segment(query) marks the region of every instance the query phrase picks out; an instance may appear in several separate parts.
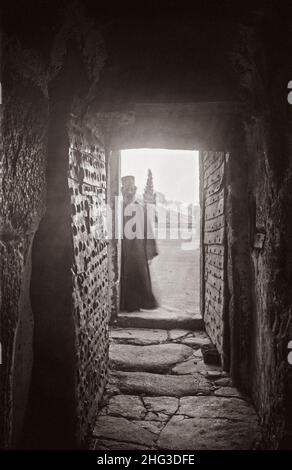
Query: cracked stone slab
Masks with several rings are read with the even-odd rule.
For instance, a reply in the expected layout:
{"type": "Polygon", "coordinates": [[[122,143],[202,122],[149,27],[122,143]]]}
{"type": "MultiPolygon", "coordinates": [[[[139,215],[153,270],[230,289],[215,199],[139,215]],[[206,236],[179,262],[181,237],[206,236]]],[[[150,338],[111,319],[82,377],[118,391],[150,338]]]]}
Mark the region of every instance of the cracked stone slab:
{"type": "Polygon", "coordinates": [[[208,368],[203,361],[198,358],[194,357],[191,358],[193,359],[188,359],[188,360],[178,364],[172,369],[172,373],[177,375],[192,374],[200,372],[204,372],[207,373],[208,368]]]}
{"type": "Polygon", "coordinates": [[[148,412],[145,417],[145,421],[158,422],[165,423],[168,421],[169,417],[169,415],[161,412],[153,413],[155,412],[148,412]]]}
{"type": "Polygon", "coordinates": [[[151,450],[151,447],[144,446],[141,444],[136,444],[118,441],[112,440],[103,439],[100,439],[96,440],[92,448],[94,450],[151,450]]]}
{"type": "Polygon", "coordinates": [[[193,349],[184,345],[172,343],[164,344],[146,346],[139,346],[119,344],[111,344],[109,355],[112,368],[119,370],[134,371],[162,372],[166,372],[175,364],[183,361],[193,354],[193,349]]]}
{"type": "Polygon", "coordinates": [[[221,387],[216,390],[215,389],[214,395],[224,397],[228,397],[245,398],[244,395],[235,388],[233,387],[221,387]]]}
{"type": "Polygon", "coordinates": [[[156,435],[143,427],[139,421],[134,423],[122,417],[102,416],[97,419],[94,429],[93,434],[94,438],[99,438],[99,440],[109,439],[117,441],[144,445],[148,447],[154,447],[156,435]]]}
{"type": "Polygon", "coordinates": [[[194,332],[190,335],[186,336],[186,337],[181,339],[182,343],[190,346],[196,349],[199,348],[204,345],[211,344],[211,341],[207,334],[203,332],[194,332]]]}
{"type": "Polygon", "coordinates": [[[176,415],[184,415],[184,416],[197,418],[197,417],[210,419],[225,418],[231,420],[235,420],[244,421],[253,424],[256,429],[258,422],[258,418],[252,406],[243,400],[239,400],[236,398],[229,398],[213,396],[198,396],[196,397],[184,397],[180,399],[180,405],[176,415]]]}
{"type": "Polygon", "coordinates": [[[134,420],[139,420],[144,418],[147,412],[144,406],[140,397],[128,395],[117,395],[110,398],[107,406],[106,407],[106,411],[107,415],[116,416],[120,416],[134,420]]]}
{"type": "Polygon", "coordinates": [[[178,399],[174,397],[162,396],[158,396],[160,397],[143,397],[143,401],[146,409],[150,412],[155,413],[163,413],[167,415],[172,415],[177,411],[179,403],[178,399]]]}
{"type": "Polygon", "coordinates": [[[174,415],[162,430],[157,444],[160,449],[183,450],[245,450],[254,448],[258,439],[258,428],[254,429],[254,423],[243,421],[233,421],[226,419],[202,418],[198,417],[194,418],[188,418],[174,415]]]}
{"type": "Polygon", "coordinates": [[[222,367],[206,364],[204,363],[203,359],[199,356],[191,356],[193,357],[181,363],[175,365],[172,369],[172,373],[178,375],[190,374],[199,373],[202,375],[206,376],[206,378],[213,381],[222,377],[224,373],[221,368],[222,367]]]}
{"type": "Polygon", "coordinates": [[[167,341],[168,337],[166,330],[156,329],[150,329],[120,328],[112,328],[110,331],[110,337],[115,340],[126,342],[127,344],[140,345],[145,345],[158,344],[167,341]]]}
{"type": "Polygon", "coordinates": [[[198,394],[207,395],[213,391],[213,386],[206,378],[199,374],[189,375],[167,375],[153,374],[145,372],[130,372],[116,371],[111,374],[110,382],[108,390],[112,393],[117,393],[134,395],[157,396],[164,396],[179,397],[198,394]]]}
{"type": "Polygon", "coordinates": [[[232,380],[228,377],[222,377],[215,381],[215,385],[221,387],[232,387],[232,380]]]}
{"type": "MultiPolygon", "coordinates": [[[[153,421],[147,420],[149,421],[141,421],[141,423],[139,423],[143,428],[155,434],[160,434],[160,433],[166,423],[159,421],[153,421]]],[[[135,423],[135,421],[132,422],[135,423]]]]}
{"type": "Polygon", "coordinates": [[[189,330],[177,329],[173,329],[168,331],[169,336],[169,340],[174,341],[178,340],[186,336],[192,332],[189,330]]]}

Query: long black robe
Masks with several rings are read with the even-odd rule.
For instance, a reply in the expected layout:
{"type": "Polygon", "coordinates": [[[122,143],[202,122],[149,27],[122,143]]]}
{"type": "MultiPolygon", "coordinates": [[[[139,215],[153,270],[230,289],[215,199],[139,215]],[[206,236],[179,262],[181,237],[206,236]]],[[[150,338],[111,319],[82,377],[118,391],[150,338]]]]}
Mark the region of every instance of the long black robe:
{"type": "MultiPolygon", "coordinates": [[[[125,230],[123,230],[121,265],[121,294],[120,309],[123,311],[133,311],[141,309],[155,309],[158,305],[153,293],[148,262],[150,260],[158,254],[155,240],[152,236],[152,231],[150,225],[150,221],[147,216],[145,208],[137,202],[133,202],[131,206],[136,213],[136,222],[134,230],[137,228],[138,236],[132,239],[125,236],[125,230]],[[142,234],[139,239],[139,233],[142,234]],[[149,233],[151,236],[149,239],[149,233]]],[[[133,216],[123,214],[123,229],[125,229],[127,222],[129,222],[133,216]]]]}

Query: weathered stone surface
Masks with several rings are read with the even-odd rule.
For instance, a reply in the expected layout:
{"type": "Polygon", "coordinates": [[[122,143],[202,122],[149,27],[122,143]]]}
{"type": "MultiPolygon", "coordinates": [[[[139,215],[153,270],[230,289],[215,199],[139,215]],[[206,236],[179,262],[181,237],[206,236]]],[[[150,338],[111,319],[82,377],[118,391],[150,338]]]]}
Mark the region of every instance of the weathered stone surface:
{"type": "Polygon", "coordinates": [[[139,422],[134,421],[132,422],[138,424],[145,429],[154,434],[160,434],[161,431],[165,425],[165,424],[161,419],[160,421],[156,420],[152,421],[150,420],[147,420],[139,422]]]}
{"type": "Polygon", "coordinates": [[[244,395],[237,390],[236,388],[232,387],[221,387],[216,390],[215,391],[214,393],[216,396],[229,397],[244,398],[244,395]]]}
{"type": "Polygon", "coordinates": [[[223,377],[215,381],[215,385],[217,386],[224,387],[232,387],[232,380],[230,378],[226,377],[223,377]]]}
{"type": "Polygon", "coordinates": [[[210,418],[224,418],[232,420],[246,421],[252,423],[257,427],[258,419],[251,405],[243,400],[239,400],[236,398],[230,398],[211,396],[198,396],[196,397],[184,397],[180,399],[180,405],[177,414],[191,417],[210,418]]]}
{"type": "MultiPolygon", "coordinates": [[[[225,295],[224,282],[224,255],[226,251],[224,247],[226,225],[225,220],[225,190],[226,181],[223,177],[225,170],[225,160],[223,152],[214,152],[204,152],[203,176],[204,198],[204,235],[203,239],[204,277],[205,282],[204,297],[204,304],[205,308],[204,315],[204,319],[207,332],[221,355],[223,351],[223,333],[224,329],[223,318],[223,312],[225,295]],[[217,255],[213,256],[212,251],[218,247],[223,250],[222,262],[218,262],[217,255]],[[210,167],[212,170],[210,174],[210,167]]],[[[214,346],[214,351],[207,349],[203,351],[204,359],[207,364],[220,364],[220,356],[214,346]]]]}
{"type": "Polygon", "coordinates": [[[203,345],[207,345],[211,343],[211,342],[208,336],[203,332],[195,332],[191,335],[189,335],[181,340],[182,343],[190,346],[194,348],[199,348],[203,345]]]}
{"type": "Polygon", "coordinates": [[[149,450],[152,448],[150,447],[144,446],[140,444],[136,444],[125,442],[118,441],[114,440],[101,439],[97,439],[94,443],[92,447],[93,450],[149,450]]]}
{"type": "Polygon", "coordinates": [[[177,310],[178,311],[171,311],[161,308],[151,311],[142,311],[130,313],[119,313],[118,320],[118,326],[121,327],[144,328],[175,329],[198,330],[202,330],[204,327],[201,315],[193,313],[194,315],[177,310]]]}
{"type": "Polygon", "coordinates": [[[178,340],[179,339],[183,337],[188,335],[190,332],[189,330],[177,329],[173,329],[168,331],[169,335],[169,339],[172,341],[178,340]]]}
{"type": "Polygon", "coordinates": [[[201,375],[199,373],[194,375],[182,375],[178,376],[172,375],[165,375],[153,374],[145,372],[126,372],[119,371],[112,373],[110,387],[111,393],[118,393],[135,395],[158,396],[166,396],[179,397],[200,394],[210,394],[212,390],[212,385],[201,375]]]}
{"type": "Polygon", "coordinates": [[[187,374],[193,374],[198,372],[202,372],[206,373],[207,371],[207,367],[202,360],[193,357],[193,358],[176,365],[172,370],[173,375],[174,374],[180,375],[187,374]]]}
{"type": "Polygon", "coordinates": [[[170,343],[172,344],[166,344],[147,346],[136,346],[130,345],[112,344],[110,347],[110,356],[111,366],[115,369],[121,370],[136,371],[163,372],[167,372],[173,364],[184,361],[188,357],[193,354],[193,349],[184,345],[176,344],[170,343]]]}
{"type": "Polygon", "coordinates": [[[145,420],[147,421],[156,422],[162,422],[167,423],[165,422],[169,420],[169,415],[161,412],[156,413],[150,412],[146,414],[145,420]]]}
{"type": "Polygon", "coordinates": [[[164,396],[161,396],[157,397],[143,397],[143,401],[146,409],[151,412],[156,413],[164,413],[168,415],[172,415],[177,411],[179,403],[179,400],[176,398],[167,396],[163,397],[164,396]]]}
{"type": "Polygon", "coordinates": [[[133,422],[121,417],[102,416],[97,419],[94,429],[93,433],[94,437],[102,439],[112,439],[117,441],[135,443],[144,445],[150,447],[154,446],[155,434],[149,431],[142,426],[140,422],[133,422]]]}
{"type": "Polygon", "coordinates": [[[186,418],[183,416],[173,416],[162,431],[157,444],[160,449],[169,449],[173,450],[178,449],[182,450],[186,449],[203,450],[236,450],[253,449],[258,437],[257,431],[252,423],[243,421],[231,421],[227,419],[208,419],[199,417],[197,418],[186,418]]]}
{"type": "Polygon", "coordinates": [[[106,408],[107,414],[113,416],[122,416],[126,418],[138,420],[143,418],[146,415],[147,411],[144,406],[140,397],[128,395],[117,395],[110,398],[108,406],[106,408]]]}
{"type": "Polygon", "coordinates": [[[198,349],[194,351],[193,355],[198,358],[202,358],[203,357],[201,349],[198,349]]]}
{"type": "Polygon", "coordinates": [[[112,328],[110,333],[110,337],[115,340],[119,340],[119,342],[125,342],[128,344],[143,345],[158,344],[167,340],[167,331],[159,329],[150,329],[120,328],[112,328]]]}

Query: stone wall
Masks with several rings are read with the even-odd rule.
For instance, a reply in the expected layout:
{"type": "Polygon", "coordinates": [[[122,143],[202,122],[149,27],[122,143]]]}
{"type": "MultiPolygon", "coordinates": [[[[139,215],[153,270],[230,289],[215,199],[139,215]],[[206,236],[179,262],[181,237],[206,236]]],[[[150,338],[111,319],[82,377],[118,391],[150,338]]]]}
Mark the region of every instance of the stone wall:
{"type": "Polygon", "coordinates": [[[49,448],[72,448],[85,442],[101,399],[107,375],[109,306],[107,246],[105,220],[105,200],[106,180],[105,157],[103,146],[85,125],[66,122],[57,112],[52,110],[54,118],[51,122],[49,136],[48,192],[46,214],[42,220],[33,245],[31,295],[35,319],[34,338],[34,351],[35,355],[30,405],[26,433],[31,435],[31,446],[49,448]],[[35,436],[34,428],[39,430],[35,436]],[[66,130],[69,124],[69,135],[66,130]]]}
{"type": "Polygon", "coordinates": [[[107,248],[104,240],[99,243],[100,233],[95,228],[104,226],[96,209],[105,197],[105,163],[103,149],[98,141],[99,154],[96,146],[92,151],[92,138],[86,124],[83,125],[82,145],[90,146],[92,156],[70,163],[77,168],[80,163],[78,178],[83,171],[85,180],[78,187],[78,194],[70,194],[73,182],[69,188],[68,173],[69,171],[69,146],[78,146],[71,133],[68,135],[68,124],[73,109],[76,114],[87,109],[105,57],[101,37],[80,13],[69,19],[53,39],[51,35],[42,38],[40,44],[33,40],[31,44],[30,31],[21,29],[21,41],[17,39],[18,32],[13,27],[6,38],[5,69],[2,69],[3,110],[1,120],[1,180],[0,232],[1,267],[0,273],[1,327],[0,328],[0,340],[2,345],[3,364],[0,369],[0,447],[51,447],[72,448],[84,440],[102,393],[107,368],[107,248]],[[90,218],[84,216],[88,240],[82,240],[82,254],[73,250],[79,249],[79,242],[83,235],[83,222],[78,233],[78,248],[73,243],[77,237],[72,233],[80,226],[71,218],[80,215],[77,200],[81,198],[83,205],[90,206],[90,218]],[[81,280],[85,272],[86,279],[82,289],[81,280]],[[31,49],[25,49],[25,43],[30,43],[31,49]],[[96,290],[92,289],[92,282],[96,282],[96,290]],[[93,179],[88,178],[88,172],[92,173],[93,179]],[[86,34],[84,41],[78,39],[86,34]],[[92,187],[92,193],[85,188],[92,187]]]}
{"type": "Polygon", "coordinates": [[[0,404],[0,446],[6,446],[17,441],[21,433],[28,396],[33,360],[33,317],[29,295],[29,289],[31,266],[31,248],[36,230],[44,211],[45,189],[45,169],[47,150],[48,100],[43,91],[31,79],[26,79],[14,68],[15,64],[10,63],[6,70],[2,83],[3,91],[3,102],[1,130],[1,165],[3,172],[3,179],[1,183],[0,232],[1,268],[0,279],[1,317],[0,340],[2,345],[3,363],[0,368],[1,379],[0,404]]]}
{"type": "Polygon", "coordinates": [[[252,163],[253,171],[250,175],[251,200],[253,205],[252,220],[253,229],[251,243],[252,272],[254,281],[253,288],[253,296],[254,300],[253,311],[251,355],[250,381],[252,394],[261,417],[265,430],[266,445],[277,448],[279,443],[285,447],[291,445],[291,396],[292,372],[287,360],[288,351],[287,345],[292,336],[291,325],[291,244],[292,229],[289,215],[292,208],[290,191],[292,180],[289,168],[280,185],[277,185],[277,178],[265,156],[265,150],[267,143],[263,127],[263,122],[260,120],[248,130],[248,148],[252,163]]]}
{"type": "Polygon", "coordinates": [[[69,166],[68,184],[70,192],[73,241],[73,260],[72,264],[73,286],[73,315],[75,324],[77,357],[77,389],[78,417],[81,441],[88,437],[88,428],[93,423],[103,392],[107,375],[108,363],[108,334],[109,312],[108,263],[108,243],[106,229],[106,209],[105,205],[106,175],[105,153],[103,147],[91,136],[85,136],[83,132],[73,128],[70,133],[69,166]]]}
{"type": "Polygon", "coordinates": [[[224,152],[202,152],[203,162],[203,189],[204,203],[202,218],[203,216],[203,245],[204,281],[204,321],[206,330],[216,347],[221,356],[223,365],[225,348],[224,339],[225,335],[224,331],[225,323],[225,303],[226,245],[225,200],[225,156],[224,152]]]}
{"type": "MultiPolygon", "coordinates": [[[[264,425],[264,441],[268,448],[286,447],[291,448],[292,442],[291,404],[292,372],[287,360],[287,345],[292,336],[291,325],[291,241],[292,237],[291,216],[291,163],[292,159],[291,134],[292,125],[291,116],[292,109],[287,102],[287,84],[292,73],[291,63],[288,59],[292,51],[291,34],[288,23],[289,13],[271,8],[258,28],[242,28],[237,45],[236,62],[240,72],[239,79],[242,89],[242,97],[247,107],[247,112],[244,118],[247,161],[248,210],[249,242],[250,283],[251,301],[243,336],[243,343],[247,351],[245,362],[246,378],[240,381],[246,384],[264,425]],[[277,43],[271,39],[278,30],[277,43]]],[[[239,357],[237,361],[238,365],[243,364],[239,357]]],[[[242,341],[242,336],[238,336],[238,341],[242,341]]]]}

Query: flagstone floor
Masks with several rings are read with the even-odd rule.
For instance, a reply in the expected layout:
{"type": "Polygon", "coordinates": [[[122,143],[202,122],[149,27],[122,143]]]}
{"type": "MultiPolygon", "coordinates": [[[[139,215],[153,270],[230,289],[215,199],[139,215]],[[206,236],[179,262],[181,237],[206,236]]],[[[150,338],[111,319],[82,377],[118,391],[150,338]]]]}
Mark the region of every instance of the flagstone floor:
{"type": "Polygon", "coordinates": [[[153,328],[139,328],[115,327],[111,328],[110,361],[111,370],[106,392],[93,432],[91,448],[101,450],[162,449],[166,450],[235,449],[256,449],[260,441],[260,429],[257,416],[247,398],[234,388],[228,375],[218,366],[205,364],[200,347],[211,342],[205,332],[200,330],[192,331],[185,329],[165,329],[152,327],[153,328]]]}

